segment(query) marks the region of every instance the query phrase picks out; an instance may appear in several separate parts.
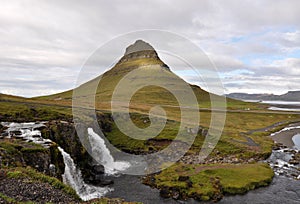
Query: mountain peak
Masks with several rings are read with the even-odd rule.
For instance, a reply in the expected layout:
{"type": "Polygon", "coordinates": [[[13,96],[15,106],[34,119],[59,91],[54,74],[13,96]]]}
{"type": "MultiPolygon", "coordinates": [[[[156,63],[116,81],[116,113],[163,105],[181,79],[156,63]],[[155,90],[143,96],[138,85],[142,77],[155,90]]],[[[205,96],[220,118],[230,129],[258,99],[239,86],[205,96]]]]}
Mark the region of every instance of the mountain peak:
{"type": "Polygon", "coordinates": [[[142,40],[138,40],[133,44],[131,45],[126,48],[126,51],[124,55],[126,55],[137,52],[144,51],[155,51],[153,47],[148,43],[142,40]]]}
{"type": "Polygon", "coordinates": [[[132,62],[136,60],[145,59],[143,62],[144,63],[136,64],[137,65],[146,65],[155,64],[159,65],[163,68],[167,70],[170,70],[168,66],[160,60],[160,59],[157,53],[153,47],[148,43],[144,41],[139,39],[140,40],[137,40],[132,44],[127,47],[124,56],[118,61],[117,66],[125,65],[122,63],[128,62],[132,62]]]}

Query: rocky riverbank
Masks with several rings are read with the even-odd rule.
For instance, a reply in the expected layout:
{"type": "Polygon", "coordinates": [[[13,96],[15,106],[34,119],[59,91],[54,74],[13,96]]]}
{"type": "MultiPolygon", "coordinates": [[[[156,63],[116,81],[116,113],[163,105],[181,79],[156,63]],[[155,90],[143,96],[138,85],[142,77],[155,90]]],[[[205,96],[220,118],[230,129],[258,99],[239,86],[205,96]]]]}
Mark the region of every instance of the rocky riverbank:
{"type": "Polygon", "coordinates": [[[298,150],[294,149],[287,148],[286,146],[279,144],[277,144],[274,148],[272,155],[268,159],[267,161],[269,164],[273,169],[276,175],[286,176],[286,177],[295,179],[300,180],[300,164],[299,166],[300,160],[300,153],[298,150]]]}
{"type": "Polygon", "coordinates": [[[276,175],[279,175],[298,180],[300,180],[300,152],[299,147],[294,144],[292,139],[295,135],[300,133],[300,128],[299,123],[295,123],[288,126],[275,133],[271,134],[271,138],[274,140],[275,144],[273,147],[272,155],[267,159],[267,161],[273,169],[276,175]]]}

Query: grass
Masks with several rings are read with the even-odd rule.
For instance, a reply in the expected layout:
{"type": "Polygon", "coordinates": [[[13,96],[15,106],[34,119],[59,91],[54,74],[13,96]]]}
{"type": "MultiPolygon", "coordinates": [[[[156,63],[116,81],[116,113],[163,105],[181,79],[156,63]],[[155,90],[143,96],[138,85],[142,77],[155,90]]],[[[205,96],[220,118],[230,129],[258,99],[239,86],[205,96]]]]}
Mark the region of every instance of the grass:
{"type": "Polygon", "coordinates": [[[29,153],[44,152],[48,152],[48,150],[40,145],[30,142],[30,143],[19,140],[12,140],[8,139],[6,140],[2,140],[0,143],[0,148],[4,150],[9,154],[14,154],[18,152],[18,151],[23,152],[29,153]]]}
{"type": "MultiPolygon", "coordinates": [[[[283,126],[275,127],[267,131],[254,132],[250,134],[246,133],[250,131],[263,128],[272,125],[281,121],[286,121],[285,125],[295,120],[299,120],[299,115],[277,114],[255,113],[242,112],[236,113],[228,112],[224,129],[215,151],[224,156],[231,155],[235,155],[239,157],[249,158],[255,156],[261,156],[262,158],[271,153],[273,142],[269,135],[273,132],[275,132],[283,126]],[[256,143],[258,144],[258,148],[249,147],[245,142],[247,142],[243,134],[252,139],[256,143]]],[[[146,140],[138,140],[130,137],[121,132],[115,124],[112,125],[111,131],[105,133],[107,138],[113,145],[126,152],[144,152],[149,150],[149,149],[158,151],[164,148],[166,144],[163,146],[159,146],[159,142],[154,146],[146,140]]],[[[180,123],[178,121],[168,120],[162,132],[153,139],[159,141],[167,140],[172,141],[177,135],[180,123]]],[[[149,127],[149,120],[147,120],[147,115],[132,113],[131,118],[134,124],[141,128],[149,127]]],[[[199,153],[204,141],[204,137],[199,132],[189,152],[189,154],[199,153]]],[[[201,117],[200,125],[206,129],[209,127],[210,119],[210,112],[200,112],[201,117]]]]}
{"type": "Polygon", "coordinates": [[[267,185],[271,182],[274,175],[273,171],[267,164],[261,163],[237,165],[231,164],[192,165],[184,165],[178,163],[154,176],[155,180],[155,186],[160,189],[168,189],[170,197],[174,192],[178,192],[183,199],[190,197],[192,197],[198,200],[215,200],[226,194],[241,194],[258,187],[267,185]]]}
{"type": "MultiPolygon", "coordinates": [[[[149,144],[147,140],[142,140],[143,136],[141,134],[141,140],[131,138],[131,137],[123,133],[117,128],[116,124],[112,124],[112,131],[108,132],[106,132],[106,136],[109,141],[115,146],[124,151],[129,151],[133,152],[135,151],[139,152],[143,151],[147,151],[150,149],[155,150],[159,150],[164,147],[158,146],[149,146],[149,144]]],[[[178,128],[179,123],[175,121],[167,121],[166,125],[160,134],[153,139],[158,140],[156,141],[165,140],[171,141],[176,137],[178,130],[179,126],[178,128]]],[[[149,126],[150,121],[146,115],[137,114],[135,113],[131,113],[131,118],[134,124],[141,128],[145,128],[149,126]]]]}

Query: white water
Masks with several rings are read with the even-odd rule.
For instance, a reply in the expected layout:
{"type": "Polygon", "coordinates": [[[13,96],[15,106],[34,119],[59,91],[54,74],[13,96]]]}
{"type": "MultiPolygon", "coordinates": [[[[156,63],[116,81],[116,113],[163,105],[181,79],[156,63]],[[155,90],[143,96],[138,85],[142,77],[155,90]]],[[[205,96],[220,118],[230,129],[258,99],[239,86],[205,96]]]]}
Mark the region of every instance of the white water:
{"type": "Polygon", "coordinates": [[[293,143],[294,143],[296,148],[299,149],[300,149],[300,134],[295,134],[297,135],[293,136],[292,141],[293,139],[293,143]]]}
{"type": "Polygon", "coordinates": [[[105,167],[105,173],[111,175],[121,172],[129,168],[130,166],[131,165],[127,162],[121,161],[115,161],[111,154],[110,153],[109,149],[106,147],[105,142],[98,134],[94,132],[92,128],[88,128],[88,132],[90,144],[92,147],[92,155],[94,159],[105,167]]]}
{"type": "Polygon", "coordinates": [[[89,185],[84,182],[82,178],[82,175],[80,169],[76,168],[76,166],[73,160],[69,154],[64,151],[61,147],[58,147],[58,148],[62,155],[64,160],[65,166],[65,173],[61,176],[63,176],[63,182],[68,185],[72,187],[80,197],[81,199],[85,201],[90,200],[96,198],[100,198],[106,194],[114,189],[107,187],[100,187],[89,185]]]}
{"type": "Polygon", "coordinates": [[[286,108],[272,107],[267,108],[270,110],[279,111],[291,111],[295,112],[300,111],[300,109],[290,108],[286,108]]]}
{"type": "Polygon", "coordinates": [[[49,139],[45,139],[41,137],[41,132],[38,130],[34,130],[37,128],[43,127],[46,126],[42,123],[33,123],[35,122],[27,123],[10,123],[2,122],[1,124],[4,126],[8,127],[8,129],[6,131],[8,134],[7,138],[15,137],[21,139],[22,139],[28,142],[31,142],[42,145],[43,147],[48,148],[52,143],[53,142],[49,139]],[[20,131],[21,134],[17,135],[16,136],[13,132],[15,131],[20,131]]]}
{"type": "Polygon", "coordinates": [[[285,105],[291,105],[300,106],[300,102],[298,101],[261,101],[260,103],[270,104],[285,105]]]}
{"type": "MultiPolygon", "coordinates": [[[[64,183],[72,187],[80,197],[84,201],[90,200],[96,198],[101,198],[107,193],[113,190],[113,188],[105,187],[101,187],[90,185],[85,183],[82,177],[81,171],[76,166],[73,160],[69,154],[64,151],[61,147],[57,147],[62,154],[65,166],[65,173],[62,175],[64,183]]],[[[52,140],[42,138],[39,130],[34,129],[45,125],[41,123],[37,124],[32,122],[33,123],[10,123],[2,122],[1,125],[8,127],[7,131],[8,135],[7,138],[15,137],[20,138],[28,142],[32,142],[43,145],[46,149],[52,144],[52,140]],[[17,135],[13,133],[15,131],[20,131],[21,134],[17,135]]],[[[106,161],[106,166],[113,169],[115,174],[116,170],[121,170],[124,168],[111,168],[117,166],[124,166],[122,162],[115,162],[109,151],[106,147],[103,140],[91,129],[91,133],[94,139],[94,144],[98,144],[95,146],[100,148],[99,154],[103,152],[103,161],[106,161]],[[103,151],[100,149],[103,148],[103,151]]]]}
{"type": "Polygon", "coordinates": [[[280,111],[286,111],[299,112],[300,110],[300,102],[298,101],[268,101],[252,100],[244,100],[242,101],[249,102],[256,102],[260,103],[273,105],[273,106],[268,108],[269,110],[280,111]],[[284,108],[280,107],[276,107],[276,105],[289,105],[298,106],[295,108],[296,107],[290,108],[288,107],[284,108]]]}
{"type": "Polygon", "coordinates": [[[291,130],[296,129],[300,129],[300,126],[289,126],[291,127],[286,127],[277,132],[271,134],[270,136],[273,136],[279,134],[279,133],[291,130]]]}

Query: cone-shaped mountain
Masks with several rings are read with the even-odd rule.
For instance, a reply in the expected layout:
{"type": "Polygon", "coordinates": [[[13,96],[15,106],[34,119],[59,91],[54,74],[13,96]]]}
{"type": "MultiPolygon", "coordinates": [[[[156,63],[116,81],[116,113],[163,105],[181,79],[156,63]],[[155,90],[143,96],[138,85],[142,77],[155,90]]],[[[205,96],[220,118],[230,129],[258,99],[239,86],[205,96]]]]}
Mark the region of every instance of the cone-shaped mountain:
{"type": "MultiPolygon", "coordinates": [[[[199,86],[189,84],[172,72],[170,68],[161,60],[153,47],[148,43],[138,39],[135,43],[127,47],[124,54],[116,64],[116,65],[106,72],[92,80],[87,82],[76,88],[76,90],[80,90],[82,93],[81,97],[95,95],[95,104],[97,109],[102,110],[110,110],[111,104],[112,96],[121,80],[124,80],[124,76],[130,76],[126,85],[129,89],[132,86],[133,82],[138,83],[148,82],[154,79],[163,81],[169,85],[172,85],[174,89],[182,89],[177,85],[182,82],[191,87],[199,103],[210,104],[210,97],[209,93],[203,90],[199,86]],[[139,74],[134,75],[129,75],[135,68],[140,70],[139,74]],[[93,88],[97,86],[96,95],[93,88]]],[[[179,106],[177,99],[172,93],[164,88],[156,86],[147,85],[136,92],[131,99],[130,103],[135,110],[139,112],[146,112],[154,105],[179,106]]],[[[73,91],[71,90],[61,93],[44,97],[42,99],[51,100],[59,100],[59,101],[67,104],[72,102],[73,91]]],[[[181,90],[183,94],[185,90],[181,90]]]]}

